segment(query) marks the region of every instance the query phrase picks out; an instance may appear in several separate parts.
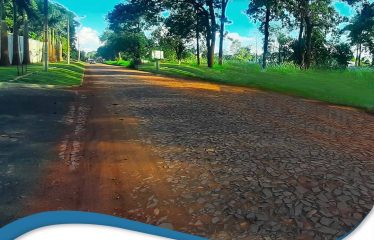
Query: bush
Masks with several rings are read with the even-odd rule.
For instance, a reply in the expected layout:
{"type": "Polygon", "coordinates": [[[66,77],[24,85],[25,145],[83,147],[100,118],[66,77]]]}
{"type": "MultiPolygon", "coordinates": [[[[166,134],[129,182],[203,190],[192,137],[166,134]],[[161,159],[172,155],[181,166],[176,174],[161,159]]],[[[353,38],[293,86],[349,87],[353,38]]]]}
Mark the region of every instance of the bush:
{"type": "Polygon", "coordinates": [[[335,45],[333,50],[332,55],[335,61],[337,62],[338,66],[346,68],[348,66],[349,62],[353,57],[353,53],[352,53],[350,45],[346,43],[342,43],[337,45],[335,45]]]}
{"type": "Polygon", "coordinates": [[[105,63],[109,65],[113,65],[125,67],[132,68],[134,67],[134,65],[133,61],[119,60],[117,61],[106,61],[105,63]]]}

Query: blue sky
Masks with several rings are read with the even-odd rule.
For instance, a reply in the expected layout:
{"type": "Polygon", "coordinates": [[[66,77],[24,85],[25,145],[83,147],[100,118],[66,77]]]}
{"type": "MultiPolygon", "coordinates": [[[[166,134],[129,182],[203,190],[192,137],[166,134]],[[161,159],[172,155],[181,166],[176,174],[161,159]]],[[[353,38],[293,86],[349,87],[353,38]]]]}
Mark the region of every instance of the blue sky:
{"type": "MultiPolygon", "coordinates": [[[[80,43],[82,49],[88,51],[95,50],[100,44],[98,37],[105,29],[107,25],[105,21],[105,15],[118,3],[123,2],[123,0],[58,0],[54,0],[77,14],[80,18],[80,22],[82,23],[82,27],[79,29],[80,43]]],[[[258,27],[252,22],[248,18],[244,13],[250,0],[232,0],[228,6],[227,13],[228,17],[233,23],[227,26],[227,31],[230,32],[229,36],[242,42],[243,45],[252,45],[256,36],[261,40],[261,36],[258,31],[258,27]]],[[[336,1],[334,4],[339,13],[345,16],[351,16],[354,12],[347,4],[336,1]]]]}

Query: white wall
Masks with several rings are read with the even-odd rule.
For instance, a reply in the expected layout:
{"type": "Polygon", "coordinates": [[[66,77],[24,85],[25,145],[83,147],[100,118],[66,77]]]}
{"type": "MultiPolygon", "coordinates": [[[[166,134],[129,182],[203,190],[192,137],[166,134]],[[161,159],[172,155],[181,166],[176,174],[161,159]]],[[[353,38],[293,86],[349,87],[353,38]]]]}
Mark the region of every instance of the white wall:
{"type": "MultiPolygon", "coordinates": [[[[30,59],[31,63],[37,63],[42,61],[43,44],[42,42],[31,39],[29,39],[29,45],[30,59]]],[[[12,34],[8,34],[8,40],[9,58],[10,62],[12,62],[13,54],[13,36],[12,34]]],[[[23,36],[19,36],[19,49],[21,62],[23,59],[23,53],[24,49],[23,36]]],[[[0,47],[1,45],[1,38],[0,40],[0,47]]]]}
{"type": "Polygon", "coordinates": [[[43,50],[43,42],[37,41],[38,40],[29,39],[29,45],[30,59],[31,63],[35,63],[42,62],[43,50]]]}

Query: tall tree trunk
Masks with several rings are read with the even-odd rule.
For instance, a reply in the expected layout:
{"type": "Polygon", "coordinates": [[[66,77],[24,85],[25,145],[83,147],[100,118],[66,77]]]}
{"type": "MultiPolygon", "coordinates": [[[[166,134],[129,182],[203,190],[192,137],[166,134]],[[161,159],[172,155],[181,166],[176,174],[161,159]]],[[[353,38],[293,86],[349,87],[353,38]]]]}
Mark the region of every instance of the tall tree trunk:
{"type": "MultiPolygon", "coordinates": [[[[69,66],[70,62],[70,21],[68,17],[67,22],[67,63],[69,66]]],[[[113,56],[115,56],[115,53],[113,53],[113,56]]]]}
{"type": "Polygon", "coordinates": [[[60,36],[59,43],[59,62],[62,62],[63,60],[63,52],[61,38],[60,36]]]}
{"type": "Polygon", "coordinates": [[[48,71],[49,57],[49,42],[48,25],[48,0],[44,0],[44,55],[44,70],[47,71],[48,71]]]}
{"type": "Polygon", "coordinates": [[[215,33],[213,34],[212,35],[210,45],[210,51],[209,56],[208,67],[212,68],[214,64],[215,49],[215,45],[216,39],[215,33]]]}
{"type": "Polygon", "coordinates": [[[223,63],[223,51],[224,33],[225,29],[226,13],[226,9],[228,1],[229,0],[221,0],[221,10],[220,27],[220,31],[219,48],[219,65],[222,65],[223,63]]]}
{"type": "Polygon", "coordinates": [[[206,39],[205,43],[206,41],[207,53],[207,60],[208,68],[211,64],[210,62],[210,58],[211,52],[210,54],[211,48],[210,49],[211,43],[211,39],[210,26],[207,26],[208,28],[206,35],[206,39]]]}
{"type": "Polygon", "coordinates": [[[356,68],[358,66],[358,62],[359,50],[358,51],[359,47],[358,49],[358,44],[356,44],[356,49],[355,64],[356,68]]]}
{"type": "Polygon", "coordinates": [[[211,52],[210,54],[211,48],[211,27],[209,21],[209,16],[208,14],[204,16],[204,23],[206,28],[205,37],[205,42],[207,50],[207,55],[206,55],[208,66],[212,65],[211,64],[210,62],[210,58],[211,52]]]}
{"type": "Polygon", "coordinates": [[[210,41],[208,49],[208,67],[211,68],[213,67],[214,63],[215,41],[216,43],[216,18],[214,10],[214,4],[213,0],[208,0],[207,3],[207,4],[209,8],[210,28],[209,30],[210,37],[210,41]]]}
{"type": "Polygon", "coordinates": [[[303,66],[304,64],[304,51],[303,44],[302,39],[303,41],[304,24],[302,16],[300,16],[300,23],[298,39],[298,49],[297,64],[298,62],[299,66],[303,66]]]}
{"type": "Polygon", "coordinates": [[[196,32],[196,48],[197,54],[196,52],[197,56],[197,63],[200,67],[201,62],[200,57],[200,36],[199,27],[197,23],[196,32]]]}
{"type": "Polygon", "coordinates": [[[55,51],[56,57],[56,62],[60,62],[60,43],[59,39],[60,41],[60,37],[57,33],[56,37],[55,48],[56,53],[55,51]]]}
{"type": "Polygon", "coordinates": [[[5,21],[3,19],[1,22],[1,54],[0,65],[3,66],[9,66],[10,64],[8,44],[8,38],[7,25],[5,21]]]}
{"type": "Polygon", "coordinates": [[[58,62],[58,53],[59,55],[58,50],[58,36],[55,30],[54,31],[54,58],[55,62],[58,62]]]}
{"type": "Polygon", "coordinates": [[[48,40],[49,38],[48,47],[48,56],[49,62],[53,62],[52,55],[53,57],[52,41],[53,41],[52,34],[52,30],[50,27],[50,30],[48,32],[48,40]]]}
{"type": "Polygon", "coordinates": [[[311,44],[312,38],[313,26],[309,17],[306,17],[306,45],[305,62],[305,69],[309,69],[311,65],[311,60],[312,42],[311,44]]]}
{"type": "Polygon", "coordinates": [[[267,65],[267,58],[269,42],[269,32],[270,18],[271,10],[269,6],[267,6],[265,19],[264,32],[264,44],[263,51],[263,62],[262,67],[265,69],[267,65]]]}
{"type": "Polygon", "coordinates": [[[19,32],[17,18],[17,5],[15,0],[13,0],[13,54],[12,65],[18,65],[20,64],[19,43],[19,32]]]}
{"type": "Polygon", "coordinates": [[[360,67],[361,66],[361,62],[362,50],[362,45],[360,42],[359,46],[359,50],[358,61],[358,66],[360,67]]]}
{"type": "Polygon", "coordinates": [[[179,43],[179,45],[178,43],[176,47],[175,51],[176,49],[176,54],[179,66],[181,64],[182,56],[183,55],[184,47],[183,43],[179,43]]]}
{"type": "Polygon", "coordinates": [[[200,28],[198,27],[200,27],[199,23],[200,25],[199,16],[199,12],[197,8],[196,9],[196,30],[195,28],[196,34],[196,45],[197,63],[199,67],[201,63],[200,56],[200,28]]]}
{"type": "Polygon", "coordinates": [[[23,39],[24,44],[23,59],[23,63],[25,64],[29,64],[31,63],[30,58],[30,52],[29,39],[29,35],[28,20],[26,12],[24,15],[24,24],[23,39]]]}
{"type": "Polygon", "coordinates": [[[52,57],[52,62],[56,62],[56,44],[55,33],[55,29],[52,29],[51,32],[51,46],[52,54],[51,59],[52,57]]]}
{"type": "Polygon", "coordinates": [[[8,30],[7,25],[5,21],[5,13],[4,0],[0,0],[0,24],[1,30],[0,28],[1,34],[1,42],[0,61],[0,66],[9,66],[10,64],[9,56],[8,41],[8,30]]]}
{"type": "Polygon", "coordinates": [[[278,64],[281,64],[282,62],[282,56],[281,51],[282,47],[283,46],[279,45],[278,52],[278,64]]]}

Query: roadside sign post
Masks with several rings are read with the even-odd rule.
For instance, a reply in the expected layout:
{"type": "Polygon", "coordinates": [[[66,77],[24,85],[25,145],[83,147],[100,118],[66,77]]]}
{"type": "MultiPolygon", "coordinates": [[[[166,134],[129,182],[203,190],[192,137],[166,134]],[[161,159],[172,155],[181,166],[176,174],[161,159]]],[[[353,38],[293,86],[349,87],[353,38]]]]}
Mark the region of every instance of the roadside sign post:
{"type": "Polygon", "coordinates": [[[164,60],[164,52],[162,51],[157,50],[153,50],[152,53],[152,59],[155,60],[156,70],[157,71],[161,70],[160,69],[160,62],[163,58],[164,60]]]}

